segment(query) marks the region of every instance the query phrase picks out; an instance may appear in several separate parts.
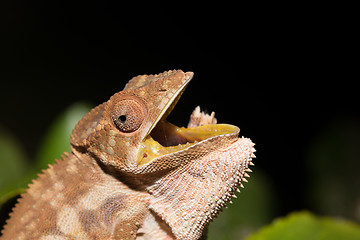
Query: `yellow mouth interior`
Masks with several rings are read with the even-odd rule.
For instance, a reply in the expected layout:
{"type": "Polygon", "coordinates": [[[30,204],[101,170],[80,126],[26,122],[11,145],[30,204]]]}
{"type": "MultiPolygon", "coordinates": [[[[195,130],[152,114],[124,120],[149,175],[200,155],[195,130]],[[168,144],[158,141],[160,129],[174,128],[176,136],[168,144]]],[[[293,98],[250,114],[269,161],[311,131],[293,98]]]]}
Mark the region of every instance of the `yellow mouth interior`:
{"type": "Polygon", "coordinates": [[[141,144],[138,154],[137,158],[137,162],[138,166],[146,164],[150,162],[154,159],[161,156],[175,152],[183,150],[197,143],[212,137],[227,134],[234,133],[238,127],[232,125],[224,124],[214,124],[195,127],[192,128],[178,127],[164,120],[160,120],[150,134],[145,137],[141,144]]]}

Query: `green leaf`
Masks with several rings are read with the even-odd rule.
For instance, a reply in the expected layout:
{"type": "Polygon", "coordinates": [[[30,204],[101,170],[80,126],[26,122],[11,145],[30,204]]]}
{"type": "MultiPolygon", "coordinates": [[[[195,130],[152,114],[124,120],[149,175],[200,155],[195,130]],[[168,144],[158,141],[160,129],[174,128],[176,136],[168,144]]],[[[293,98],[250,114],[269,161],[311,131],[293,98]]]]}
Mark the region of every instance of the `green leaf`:
{"type": "Polygon", "coordinates": [[[340,216],[355,221],[360,222],[359,202],[360,176],[359,172],[360,166],[360,121],[356,118],[342,116],[335,119],[320,128],[316,136],[310,141],[306,158],[307,168],[307,182],[311,183],[307,188],[308,197],[306,195],[310,209],[315,209],[318,213],[336,216],[340,216]]]}
{"type": "Polygon", "coordinates": [[[91,107],[87,104],[79,102],[74,104],[69,107],[62,113],[59,116],[51,126],[47,133],[39,150],[36,160],[36,165],[38,169],[44,169],[48,168],[48,164],[51,164],[55,162],[55,159],[59,159],[64,152],[70,152],[70,136],[74,127],[77,123],[86,113],[90,111],[91,107]]]}
{"type": "Polygon", "coordinates": [[[293,213],[286,217],[275,220],[272,224],[265,227],[258,232],[245,239],[248,240],[302,240],[304,239],[309,240],[356,240],[360,239],[360,226],[357,225],[351,222],[327,217],[318,217],[308,212],[296,212],[298,213],[293,213]]]}
{"type": "Polygon", "coordinates": [[[28,168],[28,163],[27,158],[21,146],[17,141],[13,135],[2,127],[0,127],[0,205],[4,202],[20,193],[21,189],[18,188],[24,185],[21,180],[26,173],[28,168]]]}
{"type": "Polygon", "coordinates": [[[0,128],[0,205],[19,194],[20,194],[27,188],[27,184],[31,182],[31,180],[36,178],[37,173],[39,173],[41,169],[47,169],[49,164],[54,163],[55,159],[59,159],[62,154],[70,151],[70,137],[72,130],[80,119],[91,109],[89,105],[84,103],[76,103],[67,108],[64,112],[60,114],[49,129],[44,139],[37,156],[35,166],[30,167],[20,146],[12,136],[3,129],[0,128]]]}

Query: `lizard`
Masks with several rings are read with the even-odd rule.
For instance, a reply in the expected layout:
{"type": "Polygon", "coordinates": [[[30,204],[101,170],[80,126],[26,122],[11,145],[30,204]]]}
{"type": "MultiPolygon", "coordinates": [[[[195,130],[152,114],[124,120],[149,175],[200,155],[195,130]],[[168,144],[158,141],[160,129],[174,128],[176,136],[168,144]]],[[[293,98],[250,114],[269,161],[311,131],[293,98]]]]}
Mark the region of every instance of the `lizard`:
{"type": "Polygon", "coordinates": [[[202,112],[198,106],[191,115],[188,127],[179,127],[170,123],[166,119],[193,77],[193,73],[174,70],[154,75],[140,75],[131,79],[122,91],[116,93],[107,101],[97,106],[81,119],[74,128],[70,138],[71,152],[65,154],[47,169],[43,170],[20,197],[4,227],[1,239],[39,239],[43,240],[88,239],[185,239],[206,239],[207,228],[209,224],[235,195],[247,180],[255,150],[251,139],[239,136],[240,129],[236,126],[228,124],[218,124],[215,115],[202,112]]]}

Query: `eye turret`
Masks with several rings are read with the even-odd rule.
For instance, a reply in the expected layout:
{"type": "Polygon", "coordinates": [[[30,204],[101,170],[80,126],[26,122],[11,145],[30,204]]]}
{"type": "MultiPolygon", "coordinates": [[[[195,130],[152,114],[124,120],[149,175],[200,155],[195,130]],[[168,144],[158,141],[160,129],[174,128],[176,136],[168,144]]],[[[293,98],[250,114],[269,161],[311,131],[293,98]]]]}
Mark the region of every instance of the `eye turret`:
{"type": "Polygon", "coordinates": [[[124,133],[130,133],[135,131],[140,128],[145,119],[146,113],[145,106],[138,100],[131,98],[129,99],[123,99],[116,103],[112,111],[112,118],[115,124],[120,131],[124,133]]]}

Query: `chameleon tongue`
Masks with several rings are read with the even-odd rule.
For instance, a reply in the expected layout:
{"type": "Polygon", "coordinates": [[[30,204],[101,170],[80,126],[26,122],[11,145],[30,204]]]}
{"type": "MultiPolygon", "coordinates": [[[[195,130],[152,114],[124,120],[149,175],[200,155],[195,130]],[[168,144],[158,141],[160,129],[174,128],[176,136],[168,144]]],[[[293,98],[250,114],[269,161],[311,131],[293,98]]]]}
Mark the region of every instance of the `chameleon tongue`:
{"type": "Polygon", "coordinates": [[[232,133],[236,131],[237,127],[227,124],[212,124],[200,126],[192,127],[184,128],[186,127],[179,127],[164,120],[161,120],[153,130],[150,135],[156,141],[160,144],[165,147],[174,146],[181,144],[199,142],[206,139],[215,136],[232,133]]]}
{"type": "Polygon", "coordinates": [[[227,124],[214,124],[194,127],[188,128],[183,127],[179,127],[164,120],[161,120],[152,131],[142,142],[138,153],[137,160],[137,165],[143,165],[158,157],[175,152],[183,150],[195,144],[204,140],[212,137],[236,132],[239,129],[235,126],[227,124]]]}

